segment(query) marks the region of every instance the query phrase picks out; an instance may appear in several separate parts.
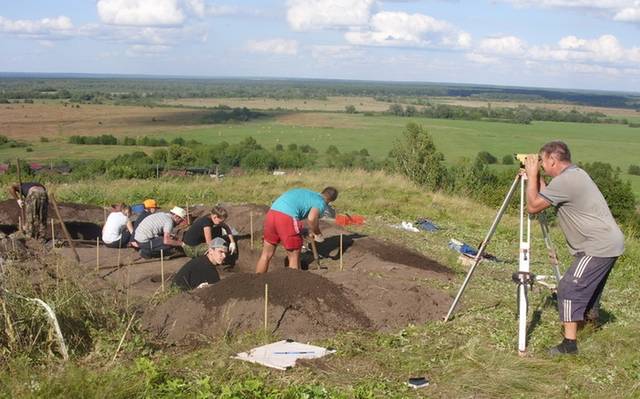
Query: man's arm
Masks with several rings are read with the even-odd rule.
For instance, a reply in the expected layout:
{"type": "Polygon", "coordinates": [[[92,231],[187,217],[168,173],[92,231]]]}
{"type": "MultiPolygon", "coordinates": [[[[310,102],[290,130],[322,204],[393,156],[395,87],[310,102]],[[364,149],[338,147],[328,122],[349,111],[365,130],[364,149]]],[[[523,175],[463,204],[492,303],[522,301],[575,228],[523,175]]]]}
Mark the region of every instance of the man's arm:
{"type": "Polygon", "coordinates": [[[525,161],[525,170],[527,178],[526,194],[527,212],[532,214],[536,214],[551,206],[551,203],[543,197],[539,195],[540,190],[545,187],[545,183],[539,174],[539,161],[533,157],[527,157],[525,161]]]}
{"type": "Polygon", "coordinates": [[[17,200],[21,199],[20,190],[20,185],[16,183],[17,184],[12,184],[9,191],[12,197],[16,200],[17,200]]]}
{"type": "Polygon", "coordinates": [[[309,213],[308,218],[308,223],[310,231],[312,235],[311,239],[316,239],[316,236],[322,237],[322,234],[319,228],[319,225],[320,213],[318,208],[312,208],[309,213]]]}
{"type": "Polygon", "coordinates": [[[131,221],[129,220],[127,220],[126,225],[126,227],[129,232],[129,233],[133,233],[133,225],[131,221]]]}
{"type": "Polygon", "coordinates": [[[174,246],[178,247],[183,245],[183,243],[181,240],[173,239],[170,234],[170,232],[165,231],[163,235],[163,242],[165,245],[174,246]]]}
{"type": "Polygon", "coordinates": [[[205,226],[203,229],[205,240],[205,241],[208,245],[213,239],[212,228],[209,226],[205,226]]]}

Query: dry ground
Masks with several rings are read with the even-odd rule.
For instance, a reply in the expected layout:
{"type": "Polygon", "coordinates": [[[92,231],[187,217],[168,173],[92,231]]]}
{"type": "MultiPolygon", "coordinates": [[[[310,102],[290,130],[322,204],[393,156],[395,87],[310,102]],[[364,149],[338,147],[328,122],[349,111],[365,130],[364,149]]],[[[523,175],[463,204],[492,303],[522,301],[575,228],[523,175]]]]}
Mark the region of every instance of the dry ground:
{"type": "Polygon", "coordinates": [[[133,106],[93,105],[81,104],[79,108],[57,102],[21,104],[3,104],[0,108],[0,134],[11,138],[32,141],[37,140],[41,137],[54,138],[75,135],[86,135],[90,136],[105,134],[136,136],[150,134],[170,128],[175,131],[192,128],[197,125],[200,118],[206,111],[200,110],[173,108],[133,106]]]}
{"type": "Polygon", "coordinates": [[[260,109],[264,110],[280,108],[290,110],[313,111],[344,111],[346,106],[351,105],[355,106],[357,111],[361,112],[372,111],[386,111],[389,107],[389,103],[377,101],[371,97],[328,97],[327,100],[303,99],[282,100],[265,98],[200,98],[169,100],[163,102],[168,105],[179,105],[199,107],[214,107],[220,105],[225,105],[231,107],[246,107],[252,109],[260,109]]]}

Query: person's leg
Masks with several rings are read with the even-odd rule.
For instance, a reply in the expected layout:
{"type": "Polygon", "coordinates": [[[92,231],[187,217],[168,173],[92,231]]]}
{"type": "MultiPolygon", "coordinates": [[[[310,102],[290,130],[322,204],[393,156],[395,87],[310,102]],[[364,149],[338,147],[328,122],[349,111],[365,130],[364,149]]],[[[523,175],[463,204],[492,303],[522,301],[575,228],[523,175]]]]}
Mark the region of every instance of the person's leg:
{"type": "Polygon", "coordinates": [[[122,233],[120,240],[119,239],[118,244],[119,248],[124,248],[128,247],[130,239],[131,239],[131,233],[125,228],[123,232],[122,233]]]}
{"type": "Polygon", "coordinates": [[[300,269],[300,259],[301,249],[297,249],[293,250],[287,250],[288,263],[288,267],[294,269],[300,269]]]}
{"type": "Polygon", "coordinates": [[[613,265],[606,274],[604,278],[600,283],[597,288],[589,303],[585,312],[585,321],[593,323],[597,326],[599,324],[600,312],[600,301],[602,294],[610,273],[612,269],[613,265]]]}
{"type": "Polygon", "coordinates": [[[562,343],[551,349],[550,353],[554,355],[565,354],[574,354],[578,352],[576,339],[578,323],[583,321],[586,308],[595,294],[600,284],[607,276],[616,258],[601,258],[582,255],[578,255],[561,280],[558,285],[558,297],[559,315],[564,327],[564,339],[562,343]]]}
{"type": "Polygon", "coordinates": [[[256,266],[256,273],[266,273],[268,270],[269,264],[274,254],[277,246],[266,241],[263,241],[263,246],[261,254],[256,266]]]}

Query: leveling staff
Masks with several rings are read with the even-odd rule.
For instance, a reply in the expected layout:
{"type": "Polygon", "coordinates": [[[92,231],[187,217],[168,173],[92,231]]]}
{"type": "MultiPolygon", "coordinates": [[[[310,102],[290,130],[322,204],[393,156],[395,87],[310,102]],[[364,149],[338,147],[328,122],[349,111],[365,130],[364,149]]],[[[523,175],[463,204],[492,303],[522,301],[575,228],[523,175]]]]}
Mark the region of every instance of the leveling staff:
{"type": "Polygon", "coordinates": [[[544,145],[537,156],[528,156],[524,163],[528,180],[527,189],[527,209],[529,213],[537,213],[553,205],[557,210],[559,225],[564,234],[570,251],[575,259],[558,284],[558,305],[560,318],[564,326],[564,341],[550,350],[550,355],[574,354],[578,352],[576,340],[578,322],[583,322],[587,313],[597,312],[599,299],[610,272],[618,257],[624,252],[624,236],[615,221],[602,194],[586,172],[572,163],[570,152],[566,144],[560,141],[553,141],[544,145]],[[545,173],[553,178],[547,187],[539,175],[540,162],[545,173]]]}

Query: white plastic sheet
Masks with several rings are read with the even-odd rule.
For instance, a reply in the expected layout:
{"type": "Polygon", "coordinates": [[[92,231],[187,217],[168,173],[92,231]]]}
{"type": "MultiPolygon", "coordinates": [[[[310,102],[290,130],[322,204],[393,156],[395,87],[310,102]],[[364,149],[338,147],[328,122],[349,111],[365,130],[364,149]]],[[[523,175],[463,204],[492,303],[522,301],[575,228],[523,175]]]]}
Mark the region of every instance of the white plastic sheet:
{"type": "Polygon", "coordinates": [[[294,367],[298,359],[314,359],[323,357],[328,354],[335,353],[335,350],[296,342],[289,340],[284,340],[254,348],[247,352],[238,353],[234,358],[259,364],[281,370],[286,370],[289,368],[294,367]]]}

